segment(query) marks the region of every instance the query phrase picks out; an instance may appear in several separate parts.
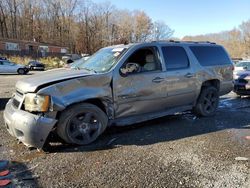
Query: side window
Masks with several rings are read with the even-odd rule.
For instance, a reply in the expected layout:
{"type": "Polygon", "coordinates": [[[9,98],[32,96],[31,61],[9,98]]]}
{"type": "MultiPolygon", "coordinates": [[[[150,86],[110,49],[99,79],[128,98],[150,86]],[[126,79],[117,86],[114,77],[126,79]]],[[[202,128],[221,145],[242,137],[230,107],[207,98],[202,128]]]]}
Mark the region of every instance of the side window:
{"type": "Polygon", "coordinates": [[[189,67],[189,61],[188,57],[184,48],[179,46],[164,46],[166,47],[162,47],[162,50],[164,58],[166,64],[166,68],[167,70],[184,69],[189,67]]]}
{"type": "Polygon", "coordinates": [[[190,48],[193,53],[196,57],[199,62],[202,66],[206,66],[221,65],[230,64],[231,62],[228,56],[223,48],[219,46],[190,46],[190,48]]]}
{"type": "Polygon", "coordinates": [[[10,65],[10,62],[8,61],[3,61],[3,65],[10,65]]]}
{"type": "Polygon", "coordinates": [[[137,50],[129,57],[120,70],[120,72],[124,75],[132,74],[133,73],[148,72],[152,71],[161,70],[162,69],[161,64],[159,59],[159,55],[158,50],[156,47],[146,47],[148,48],[144,48],[137,50]]]}

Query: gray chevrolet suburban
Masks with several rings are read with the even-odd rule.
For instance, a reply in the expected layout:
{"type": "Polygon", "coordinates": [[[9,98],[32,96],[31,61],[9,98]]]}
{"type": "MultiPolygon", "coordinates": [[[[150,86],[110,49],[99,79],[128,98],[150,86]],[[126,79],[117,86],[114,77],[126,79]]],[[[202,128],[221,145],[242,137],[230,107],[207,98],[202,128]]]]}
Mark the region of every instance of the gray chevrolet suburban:
{"type": "Polygon", "coordinates": [[[224,48],[214,43],[203,42],[157,41],[153,42],[111,46],[101,49],[93,55],[85,62],[72,69],[58,69],[44,72],[19,81],[16,85],[16,91],[7,104],[4,113],[5,125],[10,134],[18,139],[26,145],[30,147],[43,148],[49,134],[56,134],[67,143],[83,145],[93,142],[103,133],[107,126],[114,125],[123,126],[189,110],[200,116],[210,116],[215,115],[219,100],[219,96],[229,93],[233,87],[233,64],[224,48]]]}

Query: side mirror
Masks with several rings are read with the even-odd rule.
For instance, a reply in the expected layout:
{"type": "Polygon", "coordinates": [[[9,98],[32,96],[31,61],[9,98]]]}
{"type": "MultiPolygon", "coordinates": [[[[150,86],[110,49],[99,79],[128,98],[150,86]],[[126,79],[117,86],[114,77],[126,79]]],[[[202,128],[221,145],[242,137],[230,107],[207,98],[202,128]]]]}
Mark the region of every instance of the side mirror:
{"type": "Polygon", "coordinates": [[[249,68],[246,66],[242,68],[245,70],[247,70],[249,68]]]}
{"type": "Polygon", "coordinates": [[[124,67],[120,68],[120,74],[121,72],[122,76],[126,76],[130,74],[140,72],[141,70],[141,68],[139,64],[137,63],[127,63],[124,67]]]}

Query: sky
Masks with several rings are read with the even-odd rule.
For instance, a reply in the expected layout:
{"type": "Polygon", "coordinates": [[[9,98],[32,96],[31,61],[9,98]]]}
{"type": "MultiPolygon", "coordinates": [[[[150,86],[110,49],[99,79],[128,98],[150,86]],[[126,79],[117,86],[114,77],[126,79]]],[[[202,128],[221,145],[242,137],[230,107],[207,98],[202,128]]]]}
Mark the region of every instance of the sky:
{"type": "MultiPolygon", "coordinates": [[[[240,25],[243,21],[247,21],[250,17],[250,0],[108,0],[113,5],[117,8],[122,9],[134,10],[136,9],[145,11],[154,21],[161,20],[165,22],[170,28],[175,30],[174,37],[182,38],[187,35],[197,35],[211,33],[215,33],[223,31],[230,30],[240,25]]],[[[107,0],[93,0],[93,2],[99,3],[102,2],[107,2],[107,0]]]]}

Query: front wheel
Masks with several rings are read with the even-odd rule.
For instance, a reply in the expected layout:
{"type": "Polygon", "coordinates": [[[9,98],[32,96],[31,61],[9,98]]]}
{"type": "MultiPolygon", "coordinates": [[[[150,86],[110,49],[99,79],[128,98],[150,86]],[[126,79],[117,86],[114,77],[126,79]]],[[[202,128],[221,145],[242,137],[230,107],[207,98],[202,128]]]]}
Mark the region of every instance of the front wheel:
{"type": "Polygon", "coordinates": [[[203,88],[202,89],[196,105],[194,108],[194,111],[197,115],[206,117],[209,116],[213,116],[216,112],[219,102],[219,95],[218,91],[215,87],[211,86],[203,88]]]}
{"type": "Polygon", "coordinates": [[[22,75],[26,73],[26,71],[22,68],[20,68],[17,70],[18,74],[21,74],[22,75]]]}
{"type": "Polygon", "coordinates": [[[68,143],[82,145],[86,145],[91,143],[96,140],[101,133],[103,133],[106,128],[108,123],[108,119],[107,116],[101,109],[94,105],[87,103],[80,103],[82,104],[78,104],[74,105],[62,112],[59,119],[57,129],[57,133],[64,141],[68,143]]]}

